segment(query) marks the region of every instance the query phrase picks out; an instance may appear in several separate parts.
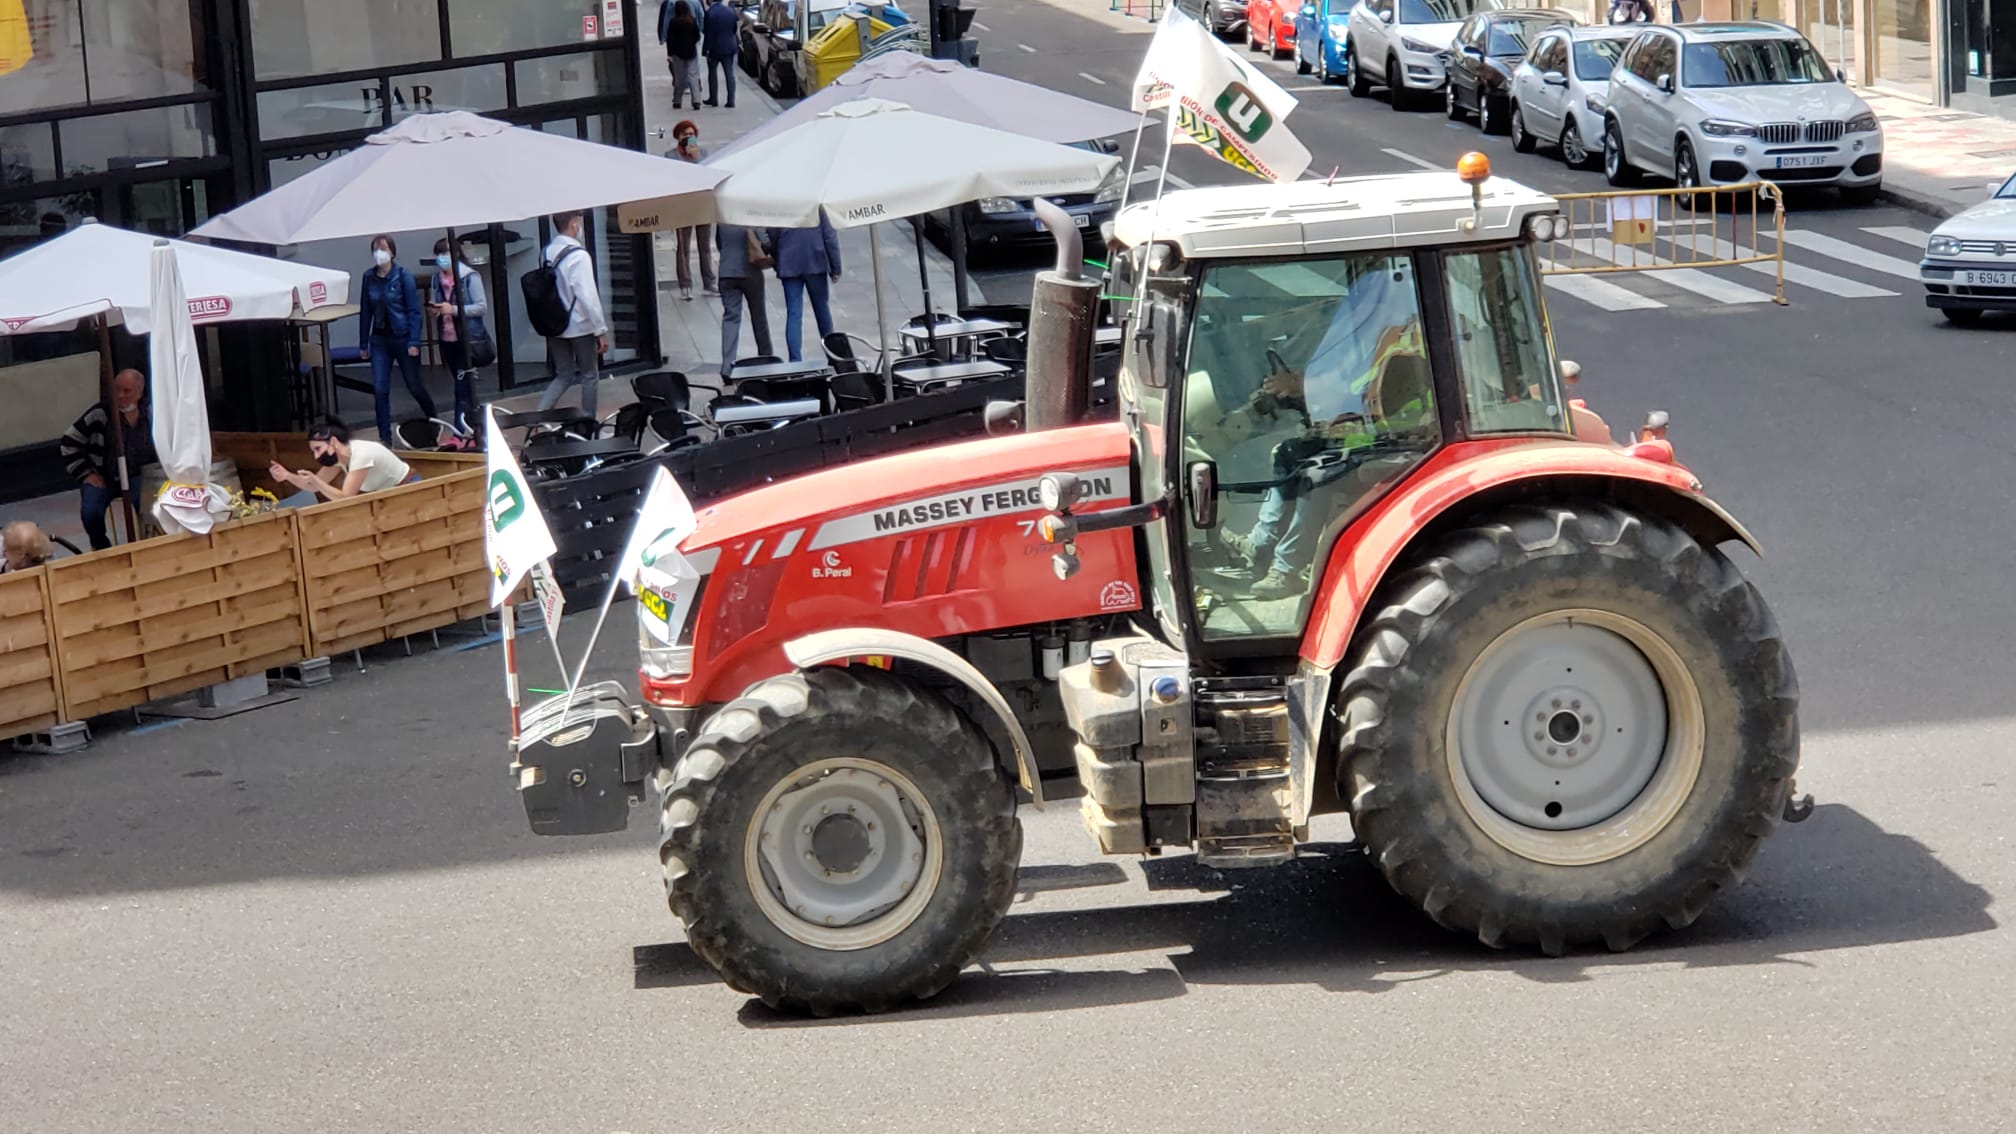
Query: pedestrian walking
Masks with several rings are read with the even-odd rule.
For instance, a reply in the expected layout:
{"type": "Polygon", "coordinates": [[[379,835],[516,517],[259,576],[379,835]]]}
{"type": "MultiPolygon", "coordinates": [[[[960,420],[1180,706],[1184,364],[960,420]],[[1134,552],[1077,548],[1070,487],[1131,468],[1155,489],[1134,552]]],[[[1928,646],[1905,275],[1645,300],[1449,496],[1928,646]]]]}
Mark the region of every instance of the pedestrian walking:
{"type": "MultiPolygon", "coordinates": [[[[692,270],[689,260],[689,252],[699,260],[699,272],[703,293],[709,295],[717,294],[715,262],[716,258],[712,225],[680,227],[676,233],[676,261],[677,280],[684,300],[692,300],[692,270]]],[[[705,155],[698,142],[698,127],[690,120],[682,120],[673,127],[672,135],[675,143],[671,156],[692,163],[699,163],[705,155]]]]}
{"type": "Polygon", "coordinates": [[[110,402],[100,401],[84,412],[59,441],[59,454],[72,478],[80,485],[80,519],[93,551],[112,546],[105,518],[108,509],[119,499],[119,467],[113,415],[116,409],[119,418],[116,434],[126,459],[128,501],[139,514],[138,486],[141,468],[155,460],[151,420],[145,396],[145,381],[139,370],[126,369],[114,376],[110,402]]]}
{"type": "Polygon", "coordinates": [[[775,249],[776,270],[782,284],[786,306],[785,339],[789,361],[802,361],[802,319],[805,302],[809,297],[821,341],[834,330],[830,307],[829,283],[837,283],[841,276],[840,251],[835,231],[822,213],[818,226],[771,230],[770,243],[775,249]]]}
{"type": "Polygon", "coordinates": [[[421,378],[419,358],[424,324],[415,278],[397,260],[396,244],[390,236],[381,234],[371,240],[373,267],[366,270],[359,300],[359,349],[372,367],[376,422],[380,439],[387,444],[396,443],[391,408],[391,371],[396,361],[404,383],[425,418],[436,417],[436,406],[421,378]]]}
{"type": "Polygon", "coordinates": [[[455,428],[466,436],[472,434],[477,415],[473,387],[475,371],[495,360],[495,349],[486,324],[486,297],[480,276],[459,255],[444,236],[434,244],[436,273],[430,282],[430,312],[437,322],[436,333],[443,361],[453,373],[455,428]],[[458,305],[461,323],[457,325],[458,305]]]}
{"type": "Polygon", "coordinates": [[[693,106],[697,108],[701,102],[698,71],[701,28],[689,0],[674,0],[661,6],[658,32],[661,44],[666,48],[668,65],[673,82],[674,110],[681,109],[685,95],[690,93],[693,106]]]}
{"type": "Polygon", "coordinates": [[[705,105],[711,107],[718,105],[720,91],[719,78],[725,74],[726,109],[735,107],[736,66],[739,49],[737,15],[725,0],[713,0],[703,15],[703,52],[707,59],[708,93],[705,105]]]}
{"type": "Polygon", "coordinates": [[[600,356],[608,350],[608,325],[594,274],[592,259],[581,242],[585,228],[584,214],[575,210],[552,215],[556,234],[545,250],[545,262],[554,268],[558,302],[568,311],[568,322],[560,334],[547,338],[549,364],[553,377],[538,403],[540,411],[552,409],[572,384],[581,385],[581,408],[588,417],[595,418],[600,356]]]}
{"type": "Polygon", "coordinates": [[[1608,13],[1608,22],[1613,25],[1618,25],[1639,22],[1651,22],[1655,19],[1652,0],[1612,0],[1608,13]]]}
{"type": "Polygon", "coordinates": [[[718,223],[715,230],[719,259],[718,276],[723,307],[721,351],[721,374],[725,378],[737,356],[744,310],[748,310],[758,355],[771,355],[772,347],[767,312],[763,270],[772,264],[773,250],[763,245],[758,229],[718,223]]]}

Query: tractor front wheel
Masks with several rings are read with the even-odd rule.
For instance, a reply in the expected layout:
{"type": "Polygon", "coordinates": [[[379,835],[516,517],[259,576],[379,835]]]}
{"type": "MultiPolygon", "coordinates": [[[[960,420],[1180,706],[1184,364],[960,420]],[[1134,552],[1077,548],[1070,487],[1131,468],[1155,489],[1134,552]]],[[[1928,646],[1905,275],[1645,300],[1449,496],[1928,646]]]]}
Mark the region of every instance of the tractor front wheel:
{"type": "Polygon", "coordinates": [[[689,945],[731,985],[777,1008],[823,1015],[849,1011],[877,1012],[938,993],[977,955],[1003,919],[1013,897],[1021,840],[1013,783],[997,763],[992,745],[973,723],[936,695],[880,670],[822,668],[766,679],[710,717],[675,767],[662,775],[661,854],[671,910],[685,922],[689,945]]]}
{"type": "Polygon", "coordinates": [[[1435,552],[1398,576],[1366,634],[1339,697],[1344,726],[1339,789],[1351,802],[1354,828],[1389,883],[1441,924],[1493,945],[1532,945],[1549,954],[1597,941],[1624,950],[1663,925],[1678,929],[1694,921],[1717,892],[1734,885],[1782,813],[1798,757],[1797,686],[1788,653],[1763,599],[1723,556],[1662,519],[1586,502],[1512,510],[1450,536],[1435,552]]]}

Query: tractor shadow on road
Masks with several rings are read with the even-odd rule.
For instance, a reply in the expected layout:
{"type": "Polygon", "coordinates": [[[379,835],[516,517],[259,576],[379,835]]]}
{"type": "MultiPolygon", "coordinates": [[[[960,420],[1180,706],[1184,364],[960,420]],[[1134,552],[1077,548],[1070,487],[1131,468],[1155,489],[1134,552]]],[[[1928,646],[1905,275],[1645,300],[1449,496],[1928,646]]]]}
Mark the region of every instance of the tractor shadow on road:
{"type": "MultiPolygon", "coordinates": [[[[1392,892],[1356,848],[1335,844],[1312,845],[1296,863],[1271,870],[1229,873],[1198,866],[1193,856],[1145,860],[1150,891],[1199,890],[1213,896],[1085,909],[1011,913],[976,970],[927,1005],[875,1017],[820,1022],[779,1015],[752,1001],[740,1015],[749,1027],[802,1026],[1022,1013],[1163,999],[1181,995],[1192,985],[1311,985],[1331,992],[1378,993],[1415,981],[1476,972],[1508,972],[1542,984],[1600,980],[1606,973],[1679,963],[1686,970],[1774,964],[1823,965],[1826,951],[1961,936],[1995,929],[1988,891],[1951,871],[1922,842],[1886,832],[1850,806],[1820,806],[1806,824],[1786,828],[1767,843],[1744,885],[1723,896],[1691,929],[1656,936],[1630,953],[1584,952],[1558,958],[1495,951],[1438,928],[1392,892]],[[1128,957],[1125,966],[1102,970],[1058,966],[1100,956],[1128,957]],[[1137,954],[1163,954],[1170,968],[1144,962],[1137,954]]],[[[1027,868],[1053,888],[1089,867],[1027,868]]]]}

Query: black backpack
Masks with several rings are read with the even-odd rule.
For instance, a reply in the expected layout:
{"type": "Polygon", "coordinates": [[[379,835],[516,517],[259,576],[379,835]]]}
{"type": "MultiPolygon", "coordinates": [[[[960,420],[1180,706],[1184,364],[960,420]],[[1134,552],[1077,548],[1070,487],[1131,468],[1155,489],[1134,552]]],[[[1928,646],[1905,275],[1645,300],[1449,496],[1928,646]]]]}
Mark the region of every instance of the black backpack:
{"type": "Polygon", "coordinates": [[[542,262],[539,266],[521,276],[520,282],[528,321],[535,331],[543,337],[556,337],[564,333],[571,320],[572,304],[560,300],[558,265],[569,255],[586,250],[576,245],[565,250],[551,263],[542,262]]]}

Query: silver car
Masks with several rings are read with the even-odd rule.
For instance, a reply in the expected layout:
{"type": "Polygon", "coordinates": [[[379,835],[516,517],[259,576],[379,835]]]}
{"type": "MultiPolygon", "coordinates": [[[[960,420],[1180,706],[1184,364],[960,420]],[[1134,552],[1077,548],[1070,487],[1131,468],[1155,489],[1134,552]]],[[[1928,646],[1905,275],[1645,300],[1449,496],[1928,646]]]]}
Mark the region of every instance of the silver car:
{"type": "Polygon", "coordinates": [[[1972,324],[1988,311],[2016,312],[2016,175],[1994,187],[1990,198],[1941,223],[1928,237],[1925,256],[1920,265],[1920,276],[1927,289],[1927,306],[1940,310],[1948,321],[1961,325],[1972,324]]]}
{"type": "Polygon", "coordinates": [[[1515,148],[1528,153],[1539,145],[1556,146],[1570,168],[1594,169],[1600,162],[1603,120],[1612,69],[1630,41],[1640,33],[1639,27],[1555,27],[1537,38],[1527,56],[1514,71],[1511,84],[1510,132],[1515,148]]]}
{"type": "Polygon", "coordinates": [[[1611,77],[1603,143],[1604,168],[1612,186],[1633,186],[1643,171],[1669,178],[1683,188],[1761,180],[1836,187],[1850,203],[1867,203],[1877,198],[1882,178],[1882,132],[1874,114],[1801,34],[1785,25],[1757,22],[1688,24],[1644,30],[1627,47],[1611,77]]]}

